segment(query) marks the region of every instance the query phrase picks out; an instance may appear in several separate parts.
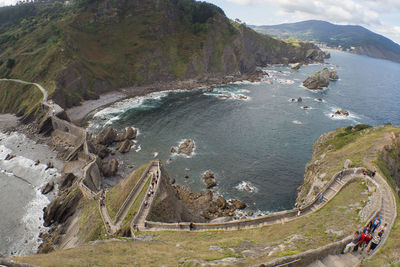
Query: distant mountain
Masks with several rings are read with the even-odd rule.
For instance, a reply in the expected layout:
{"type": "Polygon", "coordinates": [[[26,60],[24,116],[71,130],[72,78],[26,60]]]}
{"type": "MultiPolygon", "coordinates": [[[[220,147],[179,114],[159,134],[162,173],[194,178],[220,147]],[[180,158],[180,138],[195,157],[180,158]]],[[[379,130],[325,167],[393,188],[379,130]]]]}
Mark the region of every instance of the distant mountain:
{"type": "Polygon", "coordinates": [[[310,41],[327,45],[329,47],[336,48],[358,54],[378,58],[385,59],[397,62],[400,62],[400,45],[381,35],[375,33],[361,26],[349,25],[337,25],[324,21],[312,20],[294,23],[290,23],[268,26],[250,26],[257,32],[275,37],[296,39],[304,41],[310,41]]]}

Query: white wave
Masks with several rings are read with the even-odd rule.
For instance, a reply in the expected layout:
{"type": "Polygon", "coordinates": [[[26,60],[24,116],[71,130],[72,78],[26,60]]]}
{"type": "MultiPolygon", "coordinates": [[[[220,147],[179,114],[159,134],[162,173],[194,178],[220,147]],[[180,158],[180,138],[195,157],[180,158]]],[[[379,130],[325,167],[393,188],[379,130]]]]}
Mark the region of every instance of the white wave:
{"type": "Polygon", "coordinates": [[[297,120],[293,120],[292,122],[293,124],[302,125],[303,123],[302,122],[297,120]]]}
{"type": "Polygon", "coordinates": [[[159,152],[153,152],[153,158],[156,158],[158,156],[159,152]]]}
{"type": "Polygon", "coordinates": [[[139,152],[141,149],[141,145],[139,143],[139,145],[135,151],[135,152],[139,152]]]}
{"type": "Polygon", "coordinates": [[[279,78],[275,80],[277,81],[277,82],[281,84],[293,84],[295,83],[294,80],[287,79],[283,79],[279,78]]]}
{"type": "Polygon", "coordinates": [[[0,145],[0,159],[4,160],[7,156],[8,155],[12,153],[12,150],[8,148],[3,145],[0,145]]]}
{"type": "Polygon", "coordinates": [[[242,191],[246,191],[250,193],[256,193],[258,192],[258,188],[251,183],[252,182],[246,181],[242,181],[236,186],[235,187],[237,190],[242,191]]]}

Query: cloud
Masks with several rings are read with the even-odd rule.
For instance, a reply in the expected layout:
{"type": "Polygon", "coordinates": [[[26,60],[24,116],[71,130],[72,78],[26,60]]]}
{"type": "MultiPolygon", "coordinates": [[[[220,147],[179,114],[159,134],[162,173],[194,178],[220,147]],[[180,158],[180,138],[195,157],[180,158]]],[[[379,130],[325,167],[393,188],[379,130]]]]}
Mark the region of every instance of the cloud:
{"type": "MultiPolygon", "coordinates": [[[[367,25],[376,24],[380,24],[379,17],[380,15],[378,11],[384,8],[376,9],[375,7],[381,5],[380,0],[378,4],[377,0],[366,0],[362,1],[350,0],[227,0],[242,5],[254,5],[267,4],[276,8],[280,14],[284,15],[287,14],[292,14],[305,19],[322,19],[331,21],[335,23],[346,24],[362,24],[367,25]]],[[[400,8],[399,0],[382,0],[387,2],[385,9],[392,10],[387,6],[395,6],[400,8]]]]}

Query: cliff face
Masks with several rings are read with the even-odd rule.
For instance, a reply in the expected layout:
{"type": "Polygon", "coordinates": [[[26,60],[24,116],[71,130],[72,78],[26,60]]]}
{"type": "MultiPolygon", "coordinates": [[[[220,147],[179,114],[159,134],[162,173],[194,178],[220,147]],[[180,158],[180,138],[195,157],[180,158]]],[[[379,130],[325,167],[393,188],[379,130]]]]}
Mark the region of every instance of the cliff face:
{"type": "MultiPolygon", "coordinates": [[[[5,63],[0,65],[0,75],[43,83],[49,90],[56,102],[63,107],[70,107],[85,99],[97,98],[101,93],[119,88],[194,79],[201,81],[229,76],[238,76],[255,73],[256,67],[272,63],[305,62],[322,61],[325,55],[315,45],[303,43],[292,44],[261,35],[244,26],[231,22],[220,8],[208,3],[189,0],[103,0],[99,1],[85,0],[77,0],[66,6],[58,1],[27,3],[0,11],[0,61],[5,63]],[[15,19],[2,19],[14,15],[15,19]]],[[[5,111],[13,111],[16,107],[8,103],[0,103],[5,111]]],[[[5,91],[12,98],[17,96],[0,83],[0,89],[5,91]]]]}
{"type": "Polygon", "coordinates": [[[183,203],[180,199],[176,191],[170,183],[170,180],[168,174],[165,169],[161,166],[162,179],[160,179],[160,191],[152,205],[149,215],[148,220],[152,221],[161,222],[204,222],[205,220],[200,214],[189,210],[183,203]]]}

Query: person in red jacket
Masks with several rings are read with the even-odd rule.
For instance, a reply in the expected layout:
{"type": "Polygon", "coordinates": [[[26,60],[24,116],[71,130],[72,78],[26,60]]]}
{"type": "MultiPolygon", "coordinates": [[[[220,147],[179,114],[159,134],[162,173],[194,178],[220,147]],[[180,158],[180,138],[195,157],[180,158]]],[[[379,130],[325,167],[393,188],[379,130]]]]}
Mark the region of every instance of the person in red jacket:
{"type": "Polygon", "coordinates": [[[363,246],[363,245],[366,235],[365,233],[362,233],[358,242],[355,248],[354,247],[354,251],[356,251],[359,249],[357,248],[362,248],[363,246]]]}
{"type": "Polygon", "coordinates": [[[369,233],[365,236],[363,246],[361,250],[362,250],[367,247],[368,247],[369,243],[372,239],[373,238],[371,233],[369,233]]]}

